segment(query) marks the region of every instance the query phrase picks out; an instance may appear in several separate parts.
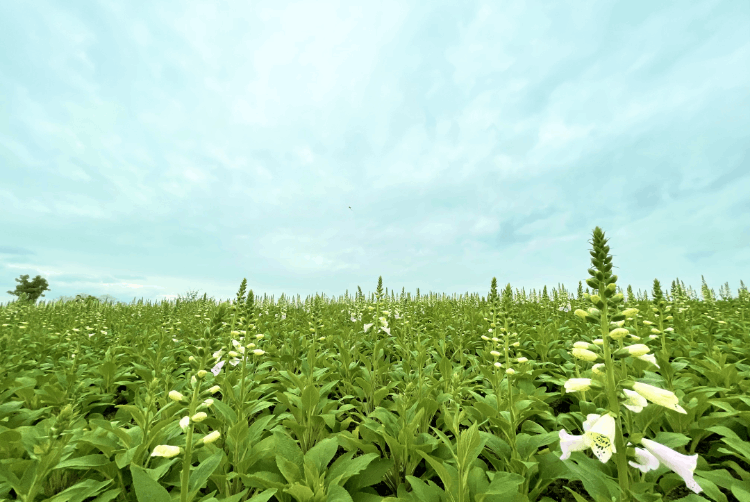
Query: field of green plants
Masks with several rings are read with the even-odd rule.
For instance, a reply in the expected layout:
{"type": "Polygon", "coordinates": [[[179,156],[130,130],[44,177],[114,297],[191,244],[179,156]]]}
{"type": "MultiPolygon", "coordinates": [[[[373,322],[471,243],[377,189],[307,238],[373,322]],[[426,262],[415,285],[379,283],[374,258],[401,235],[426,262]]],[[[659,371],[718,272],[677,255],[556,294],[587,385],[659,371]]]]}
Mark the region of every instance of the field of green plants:
{"type": "Polygon", "coordinates": [[[498,288],[494,278],[488,296],[390,295],[379,280],[375,296],[297,299],[256,297],[243,280],[235,300],[218,304],[207,297],[152,304],[115,305],[92,300],[33,304],[22,300],[0,307],[0,500],[75,502],[137,501],[424,502],[620,501],[699,500],[750,502],[750,295],[743,284],[733,299],[727,285],[718,299],[703,281],[701,300],[678,279],[666,293],[655,279],[652,292],[637,296],[618,287],[605,235],[597,226],[591,241],[591,267],[576,296],[560,288],[540,293],[498,288]]]}

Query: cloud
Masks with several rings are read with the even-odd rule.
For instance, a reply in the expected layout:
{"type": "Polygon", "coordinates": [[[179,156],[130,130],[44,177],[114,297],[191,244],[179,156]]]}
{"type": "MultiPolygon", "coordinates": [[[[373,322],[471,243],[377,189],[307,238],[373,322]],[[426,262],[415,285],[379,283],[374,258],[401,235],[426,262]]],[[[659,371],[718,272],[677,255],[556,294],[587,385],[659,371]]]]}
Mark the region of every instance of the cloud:
{"type": "Polygon", "coordinates": [[[563,283],[573,291],[588,269],[587,240],[597,224],[611,235],[620,276],[637,289],[678,276],[688,283],[737,281],[747,265],[748,121],[750,70],[749,10],[741,3],[694,2],[689,5],[562,3],[536,8],[479,1],[451,5],[393,2],[357,6],[319,0],[255,6],[235,1],[222,9],[207,3],[128,3],[100,0],[87,6],[2,4],[0,17],[13,20],[0,35],[0,44],[14,47],[0,63],[0,104],[7,120],[0,122],[0,164],[5,168],[0,218],[7,240],[0,248],[1,280],[12,285],[13,274],[46,272],[55,295],[94,294],[161,299],[198,289],[221,298],[233,297],[243,276],[256,292],[312,294],[372,289],[381,274],[389,287],[485,293],[492,278],[528,290],[563,283]]]}

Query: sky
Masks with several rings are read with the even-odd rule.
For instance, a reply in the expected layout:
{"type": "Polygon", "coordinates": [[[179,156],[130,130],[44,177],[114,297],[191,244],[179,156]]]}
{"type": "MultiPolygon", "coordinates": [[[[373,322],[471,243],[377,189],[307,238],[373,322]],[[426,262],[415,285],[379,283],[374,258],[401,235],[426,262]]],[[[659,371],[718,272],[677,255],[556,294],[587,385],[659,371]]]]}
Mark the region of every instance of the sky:
{"type": "Polygon", "coordinates": [[[120,301],[174,299],[192,290],[216,299],[234,299],[243,277],[256,295],[338,295],[375,292],[379,275],[390,291],[487,294],[492,280],[528,291],[563,284],[572,293],[588,275],[591,232],[599,225],[608,237],[619,287],[650,290],[656,278],[666,290],[676,277],[699,292],[702,276],[715,292],[727,281],[734,294],[750,272],[750,1],[495,1],[267,2],[119,1],[57,2],[0,2],[0,302],[10,302],[19,275],[44,276],[50,287],[41,301],[79,294],[108,295],[120,301]]]}

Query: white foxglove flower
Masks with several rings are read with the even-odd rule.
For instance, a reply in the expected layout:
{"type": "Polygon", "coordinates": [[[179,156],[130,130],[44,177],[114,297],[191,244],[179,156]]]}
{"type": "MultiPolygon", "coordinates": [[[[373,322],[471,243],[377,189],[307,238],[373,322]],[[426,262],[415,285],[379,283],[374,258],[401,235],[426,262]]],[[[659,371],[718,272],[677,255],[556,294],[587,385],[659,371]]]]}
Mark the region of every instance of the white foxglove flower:
{"type": "Polygon", "coordinates": [[[265,351],[261,349],[255,349],[254,351],[253,349],[253,354],[257,356],[264,355],[265,353],[265,351]]]}
{"type": "Polygon", "coordinates": [[[622,404],[628,409],[633,412],[639,413],[648,405],[648,401],[642,396],[636,392],[629,389],[623,389],[623,393],[625,394],[626,398],[622,404]]]}
{"type": "Polygon", "coordinates": [[[506,374],[511,375],[515,374],[516,373],[514,369],[512,368],[507,368],[506,370],[506,374]]]}
{"type": "Polygon", "coordinates": [[[638,382],[634,382],[632,389],[649,401],[653,403],[680,412],[678,413],[688,414],[683,408],[679,406],[677,396],[672,392],[653,386],[638,382]]]}
{"type": "Polygon", "coordinates": [[[592,366],[592,372],[596,374],[602,376],[606,374],[606,365],[603,363],[597,363],[592,366]]]}
{"type": "Polygon", "coordinates": [[[190,418],[189,416],[185,416],[180,420],[179,425],[184,433],[185,432],[186,432],[190,422],[190,418]]]}
{"type": "Polygon", "coordinates": [[[591,386],[591,378],[571,378],[565,382],[564,386],[566,392],[570,393],[571,392],[588,391],[591,386]]]}
{"type": "Polygon", "coordinates": [[[635,448],[635,455],[636,461],[631,461],[627,462],[633,467],[638,468],[641,472],[646,473],[659,467],[659,462],[657,458],[652,455],[649,451],[641,448],[635,448]]]}
{"type": "Polygon", "coordinates": [[[579,349],[589,349],[591,346],[592,345],[588,343],[583,341],[578,341],[574,343],[573,347],[579,349]]]}
{"type": "Polygon", "coordinates": [[[166,445],[159,445],[154,448],[154,450],[151,455],[153,457],[160,457],[171,458],[179,454],[180,454],[180,447],[176,446],[166,445]]]}
{"type": "Polygon", "coordinates": [[[655,368],[659,368],[661,367],[657,364],[656,359],[654,354],[647,354],[637,357],[637,359],[645,361],[655,366],[657,367],[655,368]]]}
{"type": "Polygon", "coordinates": [[[213,394],[219,391],[220,390],[220,386],[219,385],[215,385],[208,389],[208,393],[209,392],[213,394]]]}
{"type": "Polygon", "coordinates": [[[499,357],[501,355],[499,351],[494,350],[490,352],[491,355],[495,357],[499,357]]]}
{"type": "Polygon", "coordinates": [[[207,414],[204,412],[197,412],[191,419],[194,423],[199,423],[203,421],[207,418],[207,414]]]}
{"type": "Polygon", "coordinates": [[[218,376],[218,375],[225,363],[225,361],[220,361],[211,369],[211,373],[212,372],[214,376],[218,376]]]}
{"type": "Polygon", "coordinates": [[[581,436],[576,436],[568,434],[564,429],[559,431],[560,443],[562,451],[561,460],[568,460],[572,451],[583,451],[591,448],[594,453],[602,463],[606,463],[611,457],[612,453],[616,452],[614,443],[615,437],[615,419],[609,414],[601,416],[594,414],[589,414],[583,425],[585,433],[581,436]]]}
{"type": "Polygon", "coordinates": [[[640,441],[648,452],[652,454],[661,463],[680,476],[685,482],[687,487],[696,493],[700,493],[702,489],[694,479],[694,471],[697,466],[698,454],[690,456],[681,454],[668,447],[654,441],[645,438],[640,441]]]}
{"type": "Polygon", "coordinates": [[[528,362],[528,359],[525,357],[519,357],[517,360],[518,363],[524,363],[528,362]]]}

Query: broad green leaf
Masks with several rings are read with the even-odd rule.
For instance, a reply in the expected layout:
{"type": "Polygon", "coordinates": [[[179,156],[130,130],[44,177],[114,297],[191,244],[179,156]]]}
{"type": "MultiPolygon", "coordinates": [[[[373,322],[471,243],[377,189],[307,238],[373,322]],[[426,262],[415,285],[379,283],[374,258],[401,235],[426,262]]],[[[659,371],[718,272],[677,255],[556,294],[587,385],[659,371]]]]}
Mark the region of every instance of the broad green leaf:
{"type": "Polygon", "coordinates": [[[325,472],[328,465],[338,449],[338,441],[334,438],[327,438],[321,441],[320,441],[307,452],[304,456],[305,461],[311,462],[316,466],[319,473],[325,472]]]}
{"type": "Polygon", "coordinates": [[[220,464],[224,454],[223,450],[219,450],[204,460],[190,473],[189,486],[188,491],[191,493],[196,492],[201,489],[208,479],[218,466],[220,464]]]}
{"type": "Polygon", "coordinates": [[[130,469],[138,502],[171,502],[171,498],[167,490],[156,481],[153,480],[143,468],[131,464],[130,469]]]}
{"type": "Polygon", "coordinates": [[[65,460],[57,464],[53,469],[67,468],[72,469],[88,469],[105,465],[110,462],[109,458],[101,454],[93,454],[86,456],[65,460]]]}
{"type": "Polygon", "coordinates": [[[328,496],[326,502],[354,502],[349,492],[342,487],[338,485],[331,485],[328,490],[328,496]]]}
{"type": "Polygon", "coordinates": [[[342,485],[348,481],[351,477],[356,475],[365,470],[370,463],[379,456],[373,453],[369,453],[357,457],[352,460],[336,465],[336,469],[332,468],[328,474],[328,481],[338,485],[342,485]]]}

